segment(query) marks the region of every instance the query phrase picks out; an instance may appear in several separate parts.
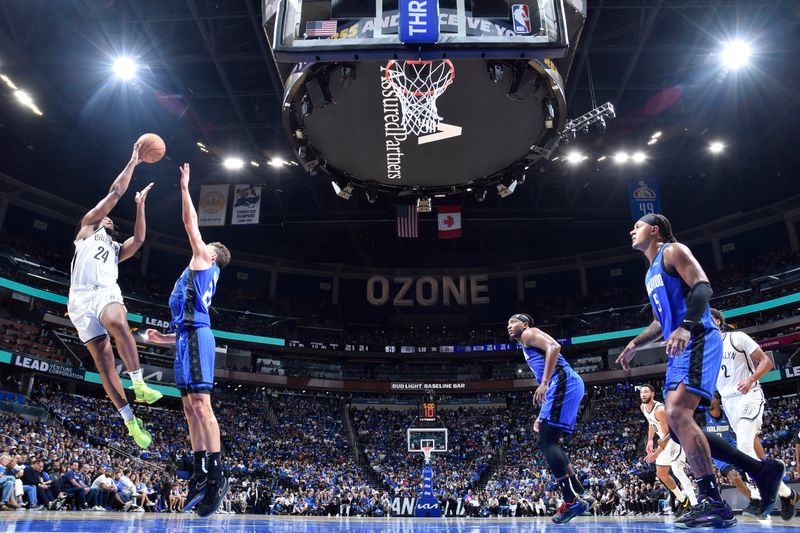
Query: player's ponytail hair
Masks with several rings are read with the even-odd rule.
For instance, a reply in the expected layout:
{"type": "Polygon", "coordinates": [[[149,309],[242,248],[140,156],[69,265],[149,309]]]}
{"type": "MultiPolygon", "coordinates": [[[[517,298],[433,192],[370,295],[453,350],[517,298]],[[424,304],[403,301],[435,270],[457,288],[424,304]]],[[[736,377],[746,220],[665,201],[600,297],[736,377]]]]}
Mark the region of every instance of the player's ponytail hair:
{"type": "Polygon", "coordinates": [[[675,243],[677,240],[674,235],[669,220],[663,215],[650,213],[652,214],[643,215],[639,220],[651,226],[656,226],[659,230],[660,241],[667,243],[675,243]]]}
{"type": "Polygon", "coordinates": [[[671,225],[669,221],[665,216],[658,214],[655,215],[656,220],[656,224],[662,237],[664,238],[663,242],[673,243],[678,242],[674,235],[671,225]]]}
{"type": "Polygon", "coordinates": [[[219,242],[213,242],[208,244],[216,250],[217,256],[215,262],[218,268],[221,269],[225,268],[229,264],[231,257],[231,255],[229,250],[226,246],[219,242]]]}

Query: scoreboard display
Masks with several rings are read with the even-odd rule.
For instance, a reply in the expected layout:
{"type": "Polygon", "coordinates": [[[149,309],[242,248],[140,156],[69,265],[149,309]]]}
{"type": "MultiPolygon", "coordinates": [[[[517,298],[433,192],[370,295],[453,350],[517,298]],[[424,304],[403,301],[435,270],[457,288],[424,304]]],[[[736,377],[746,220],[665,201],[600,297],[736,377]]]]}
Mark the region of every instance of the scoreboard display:
{"type": "Polygon", "coordinates": [[[431,401],[427,401],[420,403],[418,421],[423,422],[432,422],[436,421],[437,412],[437,407],[435,402],[431,401]]]}

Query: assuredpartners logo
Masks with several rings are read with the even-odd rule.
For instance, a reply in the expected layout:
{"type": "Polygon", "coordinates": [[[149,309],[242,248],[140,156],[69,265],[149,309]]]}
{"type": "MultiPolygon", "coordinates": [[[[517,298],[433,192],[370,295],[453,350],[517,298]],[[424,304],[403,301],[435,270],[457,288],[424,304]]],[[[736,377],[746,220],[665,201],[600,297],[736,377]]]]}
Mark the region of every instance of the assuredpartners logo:
{"type": "Polygon", "coordinates": [[[387,179],[395,180],[402,178],[402,159],[404,155],[401,148],[401,143],[407,139],[408,135],[402,119],[401,105],[394,88],[389,80],[383,76],[381,85],[384,127],[387,179]]]}
{"type": "Polygon", "coordinates": [[[433,61],[404,61],[390,60],[386,66],[381,66],[381,88],[386,164],[386,177],[390,180],[398,180],[402,178],[404,152],[401,145],[411,135],[417,136],[417,146],[460,136],[463,128],[442,122],[443,118],[439,116],[436,101],[454,81],[455,71],[452,61],[446,59],[433,61]]]}

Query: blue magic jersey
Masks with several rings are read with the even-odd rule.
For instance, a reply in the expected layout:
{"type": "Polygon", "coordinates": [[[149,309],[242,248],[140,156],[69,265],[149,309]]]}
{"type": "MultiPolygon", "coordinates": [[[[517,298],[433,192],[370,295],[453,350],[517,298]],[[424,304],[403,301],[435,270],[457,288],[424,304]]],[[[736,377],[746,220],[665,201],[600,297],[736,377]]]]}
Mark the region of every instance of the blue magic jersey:
{"type": "MultiPolygon", "coordinates": [[[[683,322],[686,311],[686,302],[684,292],[685,285],[679,275],[666,272],[663,266],[663,253],[670,244],[665,242],[660,249],[647,272],[645,282],[648,295],[651,305],[661,325],[664,340],[668,339],[671,334],[683,322]]],[[[717,329],[716,323],[712,319],[709,308],[707,305],[700,321],[706,329],[717,329]]]]}
{"type": "Polygon", "coordinates": [[[721,411],[720,417],[716,418],[711,415],[709,411],[706,411],[706,420],[705,431],[717,435],[736,448],[736,439],[726,415],[721,411]]]}
{"type": "MultiPolygon", "coordinates": [[[[545,353],[541,350],[537,348],[529,348],[521,345],[526,362],[534,374],[538,382],[541,384],[545,365],[545,353]]],[[[564,357],[559,353],[553,376],[556,376],[556,370],[560,367],[572,372],[573,371],[571,367],[564,357]]]]}
{"type": "Polygon", "coordinates": [[[210,327],[209,309],[215,292],[220,270],[213,262],[207,270],[193,270],[187,267],[176,282],[169,299],[169,304],[172,317],[170,324],[171,331],[181,327],[210,327]]]}

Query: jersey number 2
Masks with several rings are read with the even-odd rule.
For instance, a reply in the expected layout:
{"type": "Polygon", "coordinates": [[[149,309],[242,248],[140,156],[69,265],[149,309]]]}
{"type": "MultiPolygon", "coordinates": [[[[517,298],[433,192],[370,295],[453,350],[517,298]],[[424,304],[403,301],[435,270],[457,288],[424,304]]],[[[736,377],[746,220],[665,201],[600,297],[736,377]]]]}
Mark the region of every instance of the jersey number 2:
{"type": "Polygon", "coordinates": [[[203,294],[202,299],[205,308],[207,309],[210,307],[212,298],[214,292],[216,280],[212,279],[209,283],[208,290],[203,294]]]}
{"type": "Polygon", "coordinates": [[[99,247],[98,252],[94,255],[94,259],[98,260],[102,260],[105,264],[107,260],[109,255],[109,251],[103,247],[99,247]]]}
{"type": "Polygon", "coordinates": [[[728,375],[728,369],[726,365],[722,365],[721,368],[723,371],[723,375],[726,377],[724,378],[729,378],[732,376],[728,375]]]}

